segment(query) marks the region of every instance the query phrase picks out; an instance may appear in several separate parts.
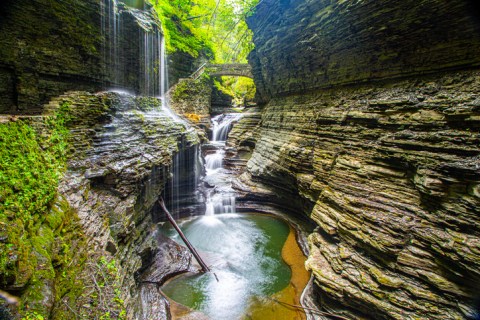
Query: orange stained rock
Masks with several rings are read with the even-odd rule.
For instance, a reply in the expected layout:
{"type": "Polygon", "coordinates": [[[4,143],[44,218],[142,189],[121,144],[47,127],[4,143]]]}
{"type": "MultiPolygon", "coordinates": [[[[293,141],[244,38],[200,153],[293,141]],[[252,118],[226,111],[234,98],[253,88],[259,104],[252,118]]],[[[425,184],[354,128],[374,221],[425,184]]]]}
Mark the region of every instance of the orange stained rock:
{"type": "Polygon", "coordinates": [[[286,288],[270,297],[265,299],[257,299],[253,301],[244,319],[261,320],[267,319],[284,320],[302,320],[306,319],[305,313],[300,309],[282,304],[286,303],[299,306],[302,293],[310,278],[310,273],[305,269],[304,265],[306,258],[296,240],[296,232],[290,225],[290,232],[282,250],[282,257],[287,265],[291,268],[292,276],[290,283],[286,288]]]}

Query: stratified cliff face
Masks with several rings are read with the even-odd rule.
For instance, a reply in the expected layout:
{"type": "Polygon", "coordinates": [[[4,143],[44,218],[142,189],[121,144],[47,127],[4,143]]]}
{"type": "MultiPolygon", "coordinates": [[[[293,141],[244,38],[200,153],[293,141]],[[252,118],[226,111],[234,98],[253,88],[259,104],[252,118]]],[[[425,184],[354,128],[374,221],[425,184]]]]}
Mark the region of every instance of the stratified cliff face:
{"type": "Polygon", "coordinates": [[[310,237],[310,254],[306,267],[313,271],[318,293],[318,304],[327,309],[348,313],[352,318],[383,319],[458,319],[472,317],[480,283],[480,81],[480,72],[474,68],[480,62],[478,22],[473,15],[473,7],[462,1],[389,1],[380,3],[372,1],[267,1],[261,3],[249,23],[254,32],[255,52],[250,56],[261,100],[269,101],[262,112],[261,125],[254,152],[241,179],[245,185],[255,184],[274,191],[268,199],[310,216],[319,226],[310,237]]]}
{"type": "MultiPolygon", "coordinates": [[[[69,123],[73,153],[68,164],[68,169],[59,186],[59,192],[78,216],[82,232],[85,237],[86,247],[80,249],[115,259],[118,267],[117,271],[121,284],[119,296],[125,301],[127,319],[166,319],[168,315],[168,304],[159,291],[158,285],[164,281],[166,276],[188,270],[190,266],[190,254],[182,247],[157,233],[155,227],[161,216],[157,201],[161,195],[170,177],[170,168],[176,153],[184,153],[186,157],[195,153],[187,152],[200,142],[196,132],[170,117],[161,107],[158,98],[139,97],[109,93],[90,94],[85,92],[71,92],[52,101],[50,108],[55,109],[57,105],[67,105],[72,119],[69,123]]],[[[56,319],[67,313],[66,304],[79,313],[91,314],[77,302],[64,297],[57,303],[53,313],[56,319]]],[[[100,263],[90,253],[86,263],[100,263]]],[[[193,174],[194,167],[185,167],[185,174],[193,174]]],[[[193,165],[196,159],[189,159],[193,165]]]]}
{"type": "MultiPolygon", "coordinates": [[[[122,1],[104,0],[71,0],[59,1],[37,0],[5,0],[0,3],[0,92],[0,113],[33,114],[41,113],[44,105],[52,98],[70,90],[81,90],[96,91],[114,88],[145,95],[156,96],[160,95],[159,73],[161,62],[161,45],[162,39],[160,23],[156,15],[148,5],[143,11],[126,6],[122,1]]],[[[170,75],[172,82],[192,72],[195,59],[187,54],[177,53],[172,56],[170,66],[170,75]]]]}
{"type": "Polygon", "coordinates": [[[265,0],[257,7],[256,13],[249,21],[249,25],[254,31],[255,48],[250,57],[260,95],[266,98],[277,95],[328,87],[334,85],[367,82],[372,80],[428,73],[447,68],[478,66],[480,61],[476,53],[480,47],[480,11],[475,1],[445,1],[441,2],[433,0],[415,1],[411,0],[405,1],[392,0],[384,1],[321,1],[265,0]]]}
{"type": "Polygon", "coordinates": [[[0,3],[0,32],[2,36],[0,40],[0,113],[16,112],[21,113],[29,113],[41,111],[40,105],[45,103],[52,97],[74,88],[87,90],[100,87],[100,82],[105,79],[104,70],[101,59],[102,55],[102,37],[100,27],[100,2],[95,0],[74,1],[22,0],[24,1],[7,0],[0,3]]]}

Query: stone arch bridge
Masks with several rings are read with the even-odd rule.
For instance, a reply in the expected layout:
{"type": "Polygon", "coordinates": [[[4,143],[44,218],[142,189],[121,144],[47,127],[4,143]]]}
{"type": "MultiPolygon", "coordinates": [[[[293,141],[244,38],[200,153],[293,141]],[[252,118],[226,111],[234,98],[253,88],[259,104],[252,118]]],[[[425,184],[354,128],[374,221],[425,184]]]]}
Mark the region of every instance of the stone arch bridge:
{"type": "Polygon", "coordinates": [[[190,78],[197,79],[205,72],[211,77],[230,76],[237,76],[244,77],[253,78],[251,67],[249,64],[241,64],[237,63],[229,64],[211,64],[205,63],[190,76],[190,78]]]}

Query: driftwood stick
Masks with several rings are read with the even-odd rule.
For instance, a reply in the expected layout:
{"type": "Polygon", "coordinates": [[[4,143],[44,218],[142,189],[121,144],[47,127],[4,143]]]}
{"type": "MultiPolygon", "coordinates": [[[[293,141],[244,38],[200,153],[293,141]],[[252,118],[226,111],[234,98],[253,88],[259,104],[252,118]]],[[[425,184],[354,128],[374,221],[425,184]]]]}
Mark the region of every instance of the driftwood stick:
{"type": "Polygon", "coordinates": [[[210,272],[210,270],[206,264],[204,262],[196,250],[191,244],[188,240],[175,221],[165,206],[164,202],[162,198],[161,197],[158,201],[162,209],[165,213],[168,219],[180,236],[187,246],[188,248],[202,268],[203,272],[210,272]]]}
{"type": "Polygon", "coordinates": [[[5,300],[8,304],[17,305],[18,305],[20,299],[12,295],[7,292],[0,290],[0,298],[5,300]]]}

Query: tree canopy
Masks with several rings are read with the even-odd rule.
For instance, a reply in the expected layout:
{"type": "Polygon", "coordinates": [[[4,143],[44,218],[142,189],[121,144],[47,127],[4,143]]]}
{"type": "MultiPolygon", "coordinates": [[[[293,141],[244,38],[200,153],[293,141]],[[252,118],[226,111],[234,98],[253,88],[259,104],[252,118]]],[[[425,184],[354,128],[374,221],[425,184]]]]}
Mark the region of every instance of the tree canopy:
{"type": "Polygon", "coordinates": [[[253,47],[251,40],[252,35],[245,22],[246,17],[253,13],[258,0],[150,0],[159,15],[162,22],[169,52],[173,52],[179,50],[190,54],[195,57],[203,50],[212,53],[212,60],[217,63],[236,62],[246,62],[246,57],[253,47]]]}

